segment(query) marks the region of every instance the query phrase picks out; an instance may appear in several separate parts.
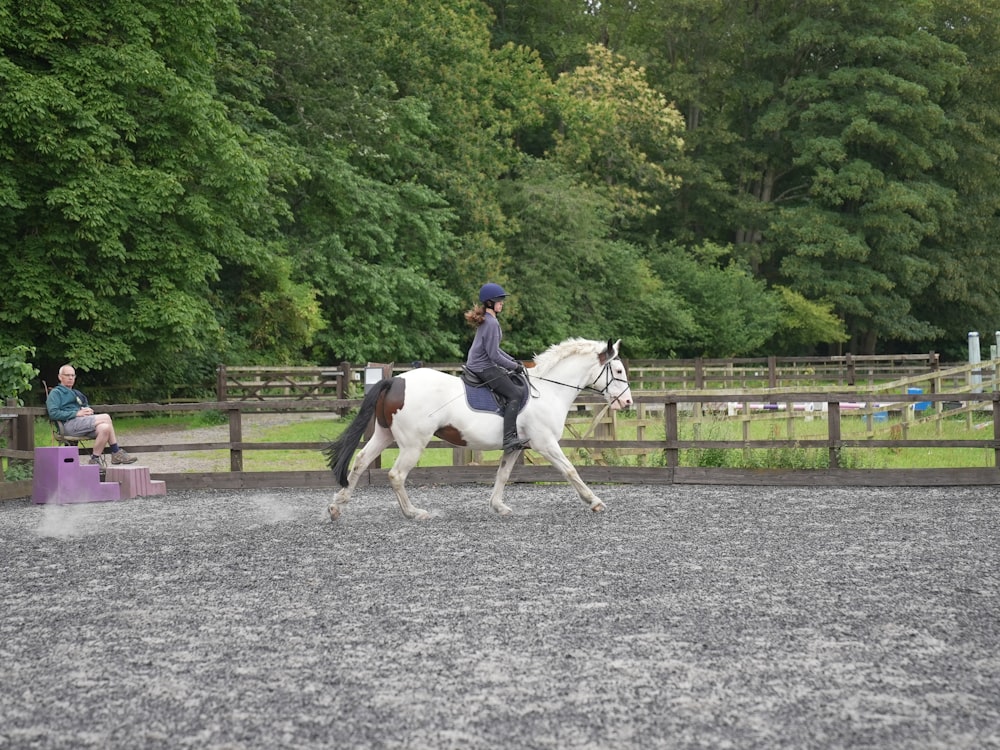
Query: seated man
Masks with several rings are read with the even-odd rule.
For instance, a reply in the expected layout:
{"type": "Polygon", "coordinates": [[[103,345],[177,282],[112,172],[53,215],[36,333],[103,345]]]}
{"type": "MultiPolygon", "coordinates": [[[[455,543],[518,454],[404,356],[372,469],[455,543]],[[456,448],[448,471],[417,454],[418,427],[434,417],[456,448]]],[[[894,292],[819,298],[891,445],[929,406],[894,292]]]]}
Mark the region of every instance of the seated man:
{"type": "Polygon", "coordinates": [[[70,365],[62,365],[58,375],[60,384],[51,390],[45,402],[50,418],[63,423],[65,434],[71,436],[85,436],[92,432],[96,432],[90,463],[103,466],[104,460],[102,454],[105,446],[110,445],[112,464],[133,464],[137,459],[119,447],[111,417],[107,414],[95,414],[84,394],[74,388],[76,376],[75,369],[70,365]]]}

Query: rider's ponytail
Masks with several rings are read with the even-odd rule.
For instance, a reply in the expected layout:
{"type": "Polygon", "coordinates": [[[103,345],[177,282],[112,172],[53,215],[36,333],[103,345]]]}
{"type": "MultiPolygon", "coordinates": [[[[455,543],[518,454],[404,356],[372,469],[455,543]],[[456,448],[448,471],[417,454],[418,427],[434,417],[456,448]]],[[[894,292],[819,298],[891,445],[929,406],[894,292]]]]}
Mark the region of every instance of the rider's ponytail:
{"type": "Polygon", "coordinates": [[[467,311],[464,315],[466,322],[473,328],[477,328],[484,322],[486,313],[483,305],[478,305],[478,304],[467,311]]]}

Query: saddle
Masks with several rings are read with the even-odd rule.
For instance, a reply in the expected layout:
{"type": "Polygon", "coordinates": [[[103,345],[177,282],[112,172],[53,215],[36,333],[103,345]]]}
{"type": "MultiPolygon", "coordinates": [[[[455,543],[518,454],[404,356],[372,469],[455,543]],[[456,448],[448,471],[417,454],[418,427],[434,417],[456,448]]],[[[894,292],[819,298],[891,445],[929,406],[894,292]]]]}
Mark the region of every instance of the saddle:
{"type": "MultiPolygon", "coordinates": [[[[475,411],[483,411],[502,415],[504,411],[503,403],[500,398],[479,375],[469,370],[463,365],[460,376],[465,387],[466,397],[469,408],[475,411]]],[[[530,391],[526,378],[519,373],[512,373],[511,377],[522,385],[524,394],[518,408],[518,414],[527,404],[530,397],[530,391]]]]}

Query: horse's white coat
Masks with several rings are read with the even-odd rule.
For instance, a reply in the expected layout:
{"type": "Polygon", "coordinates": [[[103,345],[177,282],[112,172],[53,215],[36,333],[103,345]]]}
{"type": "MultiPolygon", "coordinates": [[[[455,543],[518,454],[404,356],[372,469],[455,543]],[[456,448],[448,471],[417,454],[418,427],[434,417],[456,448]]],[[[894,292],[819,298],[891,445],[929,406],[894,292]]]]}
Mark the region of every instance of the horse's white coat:
{"type": "MultiPolygon", "coordinates": [[[[404,405],[393,415],[390,429],[375,424],[374,433],[357,455],[349,473],[347,486],[339,491],[329,509],[332,519],[338,518],[362,474],[376,457],[395,441],[400,454],[387,475],[403,513],[408,518],[425,519],[429,513],[412,505],[405,488],[405,480],[436,431],[447,426],[460,432],[466,447],[476,450],[494,450],[502,447],[502,418],[497,415],[470,409],[466,401],[464,386],[460,378],[430,369],[416,369],[397,376],[405,380],[404,405]]],[[[593,511],[604,510],[604,504],[582,480],[559,446],[567,413],[581,390],[590,387],[602,392],[612,409],[631,406],[632,397],[624,366],[618,358],[619,342],[612,344],[582,339],[570,339],[552,347],[534,358],[535,366],[528,369],[532,397],[518,419],[518,434],[562,473],[593,511]]],[[[502,500],[503,490],[520,452],[503,455],[490,498],[490,506],[503,516],[512,511],[502,500]]]]}

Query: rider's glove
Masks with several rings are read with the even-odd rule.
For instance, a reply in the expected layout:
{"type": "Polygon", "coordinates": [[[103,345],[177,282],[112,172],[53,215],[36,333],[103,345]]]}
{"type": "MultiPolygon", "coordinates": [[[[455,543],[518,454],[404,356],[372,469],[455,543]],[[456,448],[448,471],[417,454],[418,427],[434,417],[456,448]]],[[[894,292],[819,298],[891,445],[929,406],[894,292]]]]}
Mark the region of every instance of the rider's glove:
{"type": "Polygon", "coordinates": [[[515,368],[514,371],[516,373],[522,374],[522,375],[526,374],[526,370],[523,364],[522,363],[518,363],[515,368]]]}

